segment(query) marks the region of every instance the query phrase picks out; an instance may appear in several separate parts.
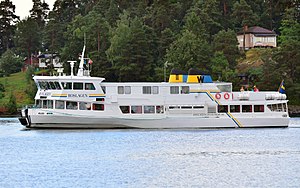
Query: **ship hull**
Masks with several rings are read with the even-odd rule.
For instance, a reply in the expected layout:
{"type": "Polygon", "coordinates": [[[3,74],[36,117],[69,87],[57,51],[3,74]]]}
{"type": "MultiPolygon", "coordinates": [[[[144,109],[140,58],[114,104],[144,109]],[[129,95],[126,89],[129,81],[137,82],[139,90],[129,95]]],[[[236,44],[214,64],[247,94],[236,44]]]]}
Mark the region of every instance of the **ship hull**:
{"type": "Polygon", "coordinates": [[[117,117],[109,116],[111,117],[71,116],[47,116],[49,117],[41,116],[30,116],[30,125],[27,125],[27,127],[34,128],[95,128],[99,129],[122,128],[130,128],[153,129],[187,129],[210,128],[244,128],[267,127],[288,127],[289,119],[288,117],[243,117],[235,118],[236,121],[223,114],[221,115],[215,115],[214,117],[202,116],[203,117],[195,116],[164,116],[157,118],[151,118],[121,117],[117,117]]]}

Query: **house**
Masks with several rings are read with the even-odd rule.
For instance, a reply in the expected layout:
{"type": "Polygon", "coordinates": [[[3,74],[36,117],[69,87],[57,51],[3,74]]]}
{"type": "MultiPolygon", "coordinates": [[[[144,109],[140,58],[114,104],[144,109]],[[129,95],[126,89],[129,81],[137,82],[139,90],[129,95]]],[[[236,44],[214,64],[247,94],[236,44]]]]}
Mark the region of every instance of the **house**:
{"type": "Polygon", "coordinates": [[[24,61],[24,66],[23,64],[22,70],[23,72],[26,71],[29,66],[38,67],[39,61],[39,59],[34,55],[32,55],[31,58],[25,57],[23,61],[24,61]]]}
{"type": "MultiPolygon", "coordinates": [[[[253,26],[255,27],[245,27],[245,49],[257,48],[259,47],[270,48],[277,47],[277,43],[276,36],[277,36],[275,32],[258,26],[253,26]]],[[[239,49],[243,49],[244,35],[244,31],[242,30],[237,33],[237,37],[239,44],[239,49]]]]}
{"type": "Polygon", "coordinates": [[[63,63],[60,62],[60,58],[59,58],[58,54],[54,53],[55,54],[41,54],[38,56],[39,60],[39,67],[41,68],[45,68],[49,66],[53,65],[53,68],[59,68],[63,67],[63,63]]]}

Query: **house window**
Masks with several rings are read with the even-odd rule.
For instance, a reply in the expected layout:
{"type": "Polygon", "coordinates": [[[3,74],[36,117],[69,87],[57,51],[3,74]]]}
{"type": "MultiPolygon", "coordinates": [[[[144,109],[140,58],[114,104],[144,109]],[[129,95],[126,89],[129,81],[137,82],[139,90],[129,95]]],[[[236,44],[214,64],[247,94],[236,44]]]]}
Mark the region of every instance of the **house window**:
{"type": "Polygon", "coordinates": [[[177,86],[171,86],[170,89],[170,94],[179,94],[179,87],[177,86]]]}

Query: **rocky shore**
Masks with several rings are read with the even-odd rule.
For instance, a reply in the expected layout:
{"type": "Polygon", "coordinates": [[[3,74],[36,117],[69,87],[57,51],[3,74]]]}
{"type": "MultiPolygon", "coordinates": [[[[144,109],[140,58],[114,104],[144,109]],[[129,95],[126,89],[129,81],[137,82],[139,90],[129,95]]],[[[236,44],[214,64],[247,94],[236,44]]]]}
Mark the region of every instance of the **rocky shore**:
{"type": "Polygon", "coordinates": [[[289,111],[290,118],[291,117],[300,117],[300,106],[296,105],[288,105],[289,111]]]}

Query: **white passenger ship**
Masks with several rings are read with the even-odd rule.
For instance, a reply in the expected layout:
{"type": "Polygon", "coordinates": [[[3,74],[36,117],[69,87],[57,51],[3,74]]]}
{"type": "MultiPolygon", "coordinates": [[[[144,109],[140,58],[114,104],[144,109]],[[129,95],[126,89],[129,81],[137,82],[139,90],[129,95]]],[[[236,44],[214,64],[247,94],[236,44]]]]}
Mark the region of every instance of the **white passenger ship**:
{"type": "Polygon", "coordinates": [[[89,71],[84,68],[83,58],[82,57],[77,75],[73,75],[74,62],[71,63],[71,75],[47,76],[34,76],[33,78],[38,88],[35,98],[35,105],[30,108],[22,109],[22,118],[19,118],[20,122],[27,127],[36,128],[133,128],[156,129],[221,128],[266,127],[287,127],[289,123],[288,109],[287,104],[286,95],[278,92],[232,92],[232,83],[213,82],[210,75],[204,74],[194,70],[190,70],[188,74],[180,71],[173,70],[169,78],[169,82],[154,83],[146,82],[138,82],[114,83],[104,82],[104,78],[89,76],[89,71]]]}

